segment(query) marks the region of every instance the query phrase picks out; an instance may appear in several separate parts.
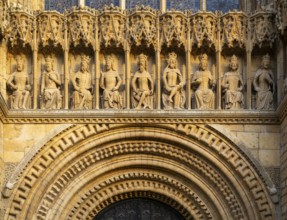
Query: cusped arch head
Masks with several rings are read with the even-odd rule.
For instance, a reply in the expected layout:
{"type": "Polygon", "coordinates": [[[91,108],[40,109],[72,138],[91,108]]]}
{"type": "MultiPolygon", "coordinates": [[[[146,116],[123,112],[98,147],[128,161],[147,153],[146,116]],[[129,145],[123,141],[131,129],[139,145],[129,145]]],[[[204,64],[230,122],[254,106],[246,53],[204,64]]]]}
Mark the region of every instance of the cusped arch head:
{"type": "Polygon", "coordinates": [[[12,193],[6,215],[6,219],[24,219],[93,219],[100,211],[117,201],[129,198],[141,197],[154,199],[169,205],[187,219],[275,219],[274,207],[268,189],[269,182],[264,177],[258,166],[252,161],[239,145],[213,127],[187,124],[159,125],[154,126],[90,124],[71,126],[63,130],[44,144],[27,164],[19,176],[12,193]]]}

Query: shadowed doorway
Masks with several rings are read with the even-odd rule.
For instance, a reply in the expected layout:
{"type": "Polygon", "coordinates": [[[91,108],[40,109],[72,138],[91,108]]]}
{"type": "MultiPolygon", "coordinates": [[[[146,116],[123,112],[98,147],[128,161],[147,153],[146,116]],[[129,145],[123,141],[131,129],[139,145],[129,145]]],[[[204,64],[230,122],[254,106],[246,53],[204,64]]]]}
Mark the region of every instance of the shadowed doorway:
{"type": "Polygon", "coordinates": [[[184,218],[175,210],[171,207],[163,203],[154,200],[141,198],[134,199],[129,199],[114,203],[100,212],[93,220],[184,220],[184,218]]]}

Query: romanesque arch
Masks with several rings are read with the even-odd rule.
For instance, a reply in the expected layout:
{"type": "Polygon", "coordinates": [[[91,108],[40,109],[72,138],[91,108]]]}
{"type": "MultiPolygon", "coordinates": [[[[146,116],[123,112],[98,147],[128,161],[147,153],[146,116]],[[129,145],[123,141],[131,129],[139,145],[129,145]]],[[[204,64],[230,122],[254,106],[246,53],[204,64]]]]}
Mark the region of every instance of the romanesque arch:
{"type": "Polygon", "coordinates": [[[214,128],[202,125],[140,125],[86,124],[88,125],[72,125],[64,129],[44,144],[35,154],[18,175],[18,179],[13,189],[5,219],[40,219],[47,220],[80,219],[93,219],[101,210],[118,201],[131,198],[150,198],[164,203],[174,208],[186,219],[275,219],[275,211],[269,190],[270,184],[260,169],[248,156],[240,146],[214,128]]]}

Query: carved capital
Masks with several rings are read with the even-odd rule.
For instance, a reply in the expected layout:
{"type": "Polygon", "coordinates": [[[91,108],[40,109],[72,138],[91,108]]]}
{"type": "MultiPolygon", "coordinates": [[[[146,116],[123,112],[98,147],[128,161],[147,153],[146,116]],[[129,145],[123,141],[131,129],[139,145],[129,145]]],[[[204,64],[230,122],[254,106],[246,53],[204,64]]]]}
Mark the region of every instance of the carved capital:
{"type": "Polygon", "coordinates": [[[95,40],[94,30],[95,16],[95,12],[89,10],[85,10],[85,8],[81,8],[77,9],[77,8],[70,12],[67,16],[68,27],[69,33],[69,39],[70,43],[74,46],[78,46],[82,42],[86,46],[90,45],[89,44],[93,45],[95,40]]]}
{"type": "Polygon", "coordinates": [[[112,6],[110,7],[105,7],[99,17],[100,40],[101,44],[102,44],[106,47],[111,46],[113,45],[118,47],[119,46],[124,44],[125,34],[125,23],[126,21],[125,16],[123,10],[118,7],[114,7],[112,6]]]}
{"type": "Polygon", "coordinates": [[[150,7],[146,7],[142,6],[143,7],[136,7],[132,12],[131,10],[131,14],[129,17],[129,25],[128,29],[129,37],[129,41],[133,44],[137,46],[141,45],[144,42],[148,47],[152,45],[152,46],[156,47],[157,38],[156,19],[156,11],[150,7]]]}
{"type": "Polygon", "coordinates": [[[214,45],[216,41],[216,29],[217,17],[213,13],[209,13],[203,12],[202,13],[198,13],[192,16],[191,19],[191,44],[194,45],[196,44],[198,47],[202,47],[204,45],[210,47],[214,45]]]}
{"type": "Polygon", "coordinates": [[[275,23],[274,14],[272,13],[265,12],[261,12],[256,14],[251,18],[251,36],[252,44],[261,47],[264,45],[269,45],[271,48],[276,38],[276,32],[274,24],[275,23]]]}
{"type": "Polygon", "coordinates": [[[232,12],[225,15],[221,18],[221,28],[222,26],[221,35],[221,39],[223,44],[227,45],[229,48],[237,46],[241,47],[241,48],[245,46],[247,38],[247,18],[245,14],[238,12],[232,12]]]}
{"type": "Polygon", "coordinates": [[[11,44],[13,46],[18,45],[19,41],[23,43],[23,45],[31,45],[32,47],[33,36],[33,32],[34,16],[26,11],[15,9],[17,10],[12,10],[10,14],[10,22],[7,28],[7,36],[8,40],[11,44]]]}
{"type": "Polygon", "coordinates": [[[160,25],[162,29],[161,31],[162,35],[162,42],[168,46],[166,47],[170,47],[171,45],[175,45],[176,47],[185,46],[186,44],[186,34],[187,26],[186,28],[187,23],[187,19],[185,15],[184,14],[179,12],[174,12],[176,13],[165,13],[160,19],[160,25]]]}

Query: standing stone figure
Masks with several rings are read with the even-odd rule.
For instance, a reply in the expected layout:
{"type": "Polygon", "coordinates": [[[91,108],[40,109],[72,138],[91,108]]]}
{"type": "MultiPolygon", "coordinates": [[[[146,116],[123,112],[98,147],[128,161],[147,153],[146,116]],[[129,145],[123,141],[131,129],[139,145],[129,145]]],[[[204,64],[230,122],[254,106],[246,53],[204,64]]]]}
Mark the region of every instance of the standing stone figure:
{"type": "Polygon", "coordinates": [[[196,74],[193,75],[191,84],[195,87],[196,91],[195,90],[196,108],[199,109],[205,110],[209,109],[213,109],[214,107],[214,93],[212,90],[215,84],[213,77],[211,73],[208,69],[208,58],[207,54],[203,54],[198,58],[200,59],[199,70],[194,73],[196,74]]]}
{"type": "Polygon", "coordinates": [[[30,107],[30,94],[31,86],[29,83],[29,79],[28,75],[24,70],[24,59],[22,55],[17,55],[15,59],[17,64],[16,67],[16,72],[13,72],[9,78],[8,77],[7,86],[9,87],[13,90],[11,103],[12,101],[12,109],[26,109],[30,107]]]}
{"type": "Polygon", "coordinates": [[[53,60],[51,56],[46,56],[45,61],[45,71],[43,72],[41,86],[41,92],[43,99],[43,108],[46,109],[60,109],[62,106],[62,96],[59,88],[60,88],[61,84],[60,77],[58,73],[54,71],[54,65],[53,60]]]}
{"type": "Polygon", "coordinates": [[[275,84],[273,78],[273,73],[271,69],[270,68],[270,57],[267,53],[266,55],[262,57],[261,67],[257,70],[254,77],[253,84],[255,91],[257,92],[256,97],[256,109],[262,110],[261,109],[267,110],[273,108],[273,94],[275,90],[275,84]]]}
{"type": "Polygon", "coordinates": [[[123,100],[121,95],[119,94],[118,90],[122,83],[122,80],[119,75],[115,70],[113,58],[111,55],[107,55],[106,58],[106,72],[101,72],[100,87],[104,90],[103,93],[103,104],[105,109],[113,108],[114,109],[121,109],[123,104],[123,100]]]}
{"type": "Polygon", "coordinates": [[[154,83],[150,74],[147,70],[148,62],[148,58],[145,54],[140,54],[138,57],[138,67],[139,69],[135,74],[132,80],[132,87],[133,91],[132,104],[135,109],[142,109],[140,108],[147,109],[153,109],[153,93],[154,83]]]}
{"type": "Polygon", "coordinates": [[[185,100],[185,93],[183,89],[185,83],[183,79],[183,77],[180,71],[177,67],[177,55],[173,52],[169,53],[167,61],[168,61],[168,64],[163,73],[163,82],[164,90],[162,96],[164,107],[166,109],[182,109],[184,108],[185,100]]]}
{"type": "Polygon", "coordinates": [[[241,109],[243,104],[243,100],[244,100],[242,92],[243,86],[243,81],[241,76],[238,71],[238,61],[237,56],[233,55],[230,60],[230,64],[229,65],[230,71],[225,73],[222,79],[222,84],[223,94],[224,92],[223,98],[224,108],[227,109],[241,109]]]}
{"type": "Polygon", "coordinates": [[[92,100],[91,89],[92,91],[91,82],[91,76],[89,72],[89,67],[90,57],[82,54],[81,59],[81,67],[80,71],[76,72],[74,76],[72,78],[72,82],[74,89],[74,91],[72,97],[72,108],[75,109],[91,109],[92,107],[92,100]]]}

